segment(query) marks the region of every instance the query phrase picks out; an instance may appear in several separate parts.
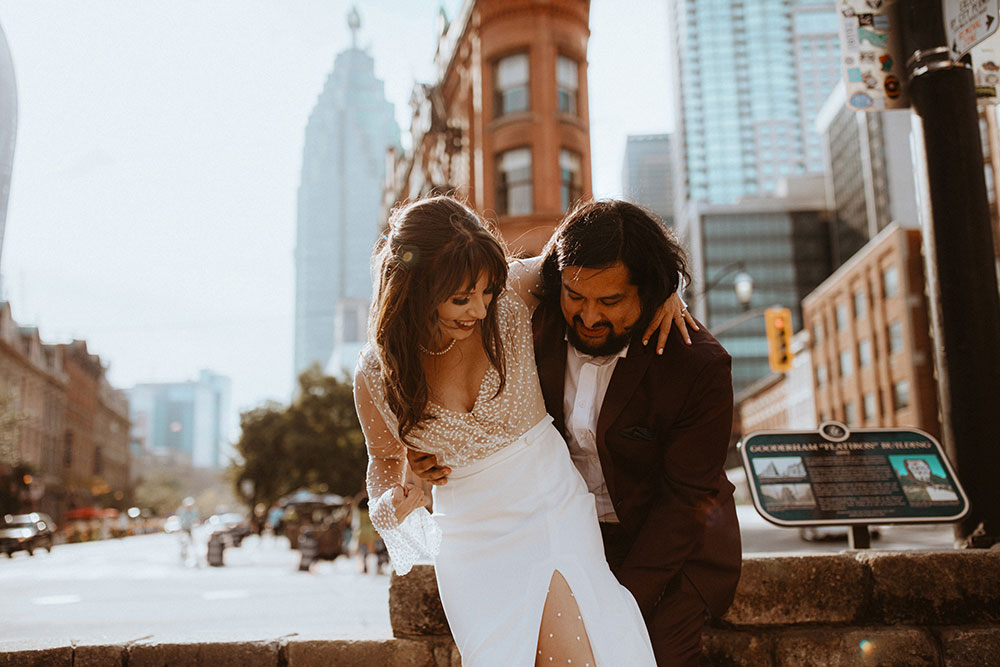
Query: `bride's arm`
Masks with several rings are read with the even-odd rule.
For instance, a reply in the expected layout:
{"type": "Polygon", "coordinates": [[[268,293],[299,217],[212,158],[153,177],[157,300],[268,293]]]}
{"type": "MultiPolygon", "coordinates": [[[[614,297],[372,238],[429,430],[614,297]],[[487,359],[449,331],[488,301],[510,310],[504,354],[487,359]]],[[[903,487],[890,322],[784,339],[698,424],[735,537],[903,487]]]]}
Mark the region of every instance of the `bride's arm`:
{"type": "Polygon", "coordinates": [[[405,476],[405,448],[388,427],[375,405],[362,372],[358,369],[354,384],[355,405],[365,438],[368,455],[366,485],[369,497],[369,514],[376,528],[394,529],[414,510],[425,504],[427,499],[419,488],[409,490],[403,483],[405,476]]]}
{"type": "Polygon", "coordinates": [[[406,449],[386,423],[374,402],[363,372],[359,369],[356,373],[354,385],[355,404],[368,450],[368,464],[366,483],[369,499],[369,515],[373,525],[385,543],[397,573],[406,574],[417,560],[436,557],[442,533],[424,507],[427,499],[422,490],[411,484],[404,484],[405,474],[406,449]]]}

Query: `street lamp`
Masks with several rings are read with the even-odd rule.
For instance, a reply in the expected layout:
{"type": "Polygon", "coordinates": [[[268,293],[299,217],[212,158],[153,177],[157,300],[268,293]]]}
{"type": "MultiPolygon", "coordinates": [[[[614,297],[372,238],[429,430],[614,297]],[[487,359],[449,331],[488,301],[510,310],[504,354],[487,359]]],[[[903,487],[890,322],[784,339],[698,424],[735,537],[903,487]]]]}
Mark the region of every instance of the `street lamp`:
{"type": "Polygon", "coordinates": [[[752,276],[747,272],[743,261],[738,260],[725,265],[716,275],[701,291],[694,295],[693,299],[698,301],[710,291],[719,286],[723,280],[734,271],[738,271],[733,280],[733,286],[737,300],[744,312],[749,310],[754,288],[754,282],[752,276]]]}
{"type": "Polygon", "coordinates": [[[751,300],[753,295],[754,285],[752,276],[742,269],[734,278],[734,288],[738,302],[739,302],[743,311],[749,310],[751,300]]]}

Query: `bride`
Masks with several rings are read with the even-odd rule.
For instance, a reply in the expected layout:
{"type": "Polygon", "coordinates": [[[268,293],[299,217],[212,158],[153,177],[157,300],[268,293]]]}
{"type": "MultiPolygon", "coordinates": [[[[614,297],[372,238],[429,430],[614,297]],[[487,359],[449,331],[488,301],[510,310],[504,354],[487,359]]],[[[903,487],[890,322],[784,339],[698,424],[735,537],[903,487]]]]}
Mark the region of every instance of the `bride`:
{"type": "MultiPolygon", "coordinates": [[[[397,573],[406,574],[416,559],[433,557],[443,607],[465,667],[524,665],[634,666],[655,664],[646,628],[635,600],[617,581],[606,563],[594,502],[544,406],[534,359],[530,313],[536,305],[538,261],[507,263],[502,247],[474,212],[449,196],[420,199],[394,212],[373,257],[378,287],[369,321],[369,341],[361,355],[355,380],[355,401],[369,451],[367,483],[372,521],[387,545],[397,573]],[[447,485],[433,488],[434,516],[424,509],[426,499],[420,489],[405,483],[406,447],[433,454],[452,470],[447,485]]],[[[680,312],[674,295],[662,312],[680,312]]]]}

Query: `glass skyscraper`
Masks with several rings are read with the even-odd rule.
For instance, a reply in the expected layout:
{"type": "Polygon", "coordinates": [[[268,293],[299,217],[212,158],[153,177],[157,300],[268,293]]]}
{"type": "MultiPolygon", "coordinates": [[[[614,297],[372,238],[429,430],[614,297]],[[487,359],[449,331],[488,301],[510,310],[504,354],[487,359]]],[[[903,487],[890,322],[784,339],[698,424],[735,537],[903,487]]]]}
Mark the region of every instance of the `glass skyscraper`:
{"type": "Polygon", "coordinates": [[[668,226],[673,227],[673,176],[671,168],[674,162],[670,134],[649,134],[645,135],[628,135],[623,163],[622,188],[624,197],[629,201],[645,207],[656,213],[668,226]]]}
{"type": "Polygon", "coordinates": [[[670,0],[669,19],[673,72],[677,88],[674,141],[679,162],[674,175],[675,213],[678,234],[689,249],[693,282],[688,295],[694,311],[715,333],[733,357],[734,387],[738,392],[769,373],[763,316],[745,317],[732,289],[732,275],[743,269],[754,279],[753,311],[772,304],[791,307],[795,326],[801,326],[800,300],[831,272],[829,220],[823,188],[824,152],[815,117],[840,77],[838,23],[835,3],[829,0],[670,0]]]}
{"type": "Polygon", "coordinates": [[[225,467],[233,456],[227,423],[231,393],[231,379],[202,369],[197,380],[184,382],[139,384],[128,391],[130,416],[132,427],[131,439],[137,449],[132,453],[139,455],[145,451],[162,456],[171,455],[177,460],[199,467],[217,469],[225,467]]]}
{"type": "Polygon", "coordinates": [[[824,0],[671,0],[669,15],[675,79],[679,87],[675,135],[680,142],[683,168],[678,170],[678,192],[685,200],[717,204],[733,203],[744,196],[774,194],[781,176],[823,172],[824,166],[820,138],[814,126],[816,114],[840,77],[838,27],[834,2],[824,0]]]}
{"type": "MultiPolygon", "coordinates": [[[[306,126],[298,206],[295,257],[296,281],[294,371],[296,376],[313,363],[328,367],[331,373],[352,372],[357,354],[365,338],[365,323],[373,285],[369,265],[373,244],[377,240],[388,147],[399,148],[399,131],[392,105],[385,98],[383,82],[375,77],[373,58],[355,45],[339,54],[306,126]],[[339,361],[330,364],[333,354],[339,361]]],[[[353,11],[349,23],[355,32],[360,22],[353,11]]]]}

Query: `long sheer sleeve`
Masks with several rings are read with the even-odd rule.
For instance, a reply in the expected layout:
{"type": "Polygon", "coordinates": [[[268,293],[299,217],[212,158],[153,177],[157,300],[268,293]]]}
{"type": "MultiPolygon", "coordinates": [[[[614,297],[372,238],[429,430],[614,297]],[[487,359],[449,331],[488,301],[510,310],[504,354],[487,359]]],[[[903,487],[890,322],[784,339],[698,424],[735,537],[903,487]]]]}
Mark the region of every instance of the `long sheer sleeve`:
{"type": "Polygon", "coordinates": [[[508,285],[520,298],[528,308],[529,312],[533,312],[535,308],[539,303],[539,297],[542,288],[541,281],[541,272],[543,257],[538,256],[530,258],[517,259],[510,262],[508,266],[508,285]]]}
{"type": "Polygon", "coordinates": [[[385,543],[394,568],[398,574],[406,574],[416,561],[435,558],[439,550],[441,539],[441,529],[423,506],[414,510],[401,523],[397,520],[391,497],[394,488],[403,483],[405,477],[406,455],[404,446],[387,424],[387,419],[391,419],[385,406],[381,406],[374,397],[363,370],[359,368],[356,374],[354,385],[355,404],[366,442],[368,457],[366,484],[369,497],[369,515],[375,528],[385,543]]]}

